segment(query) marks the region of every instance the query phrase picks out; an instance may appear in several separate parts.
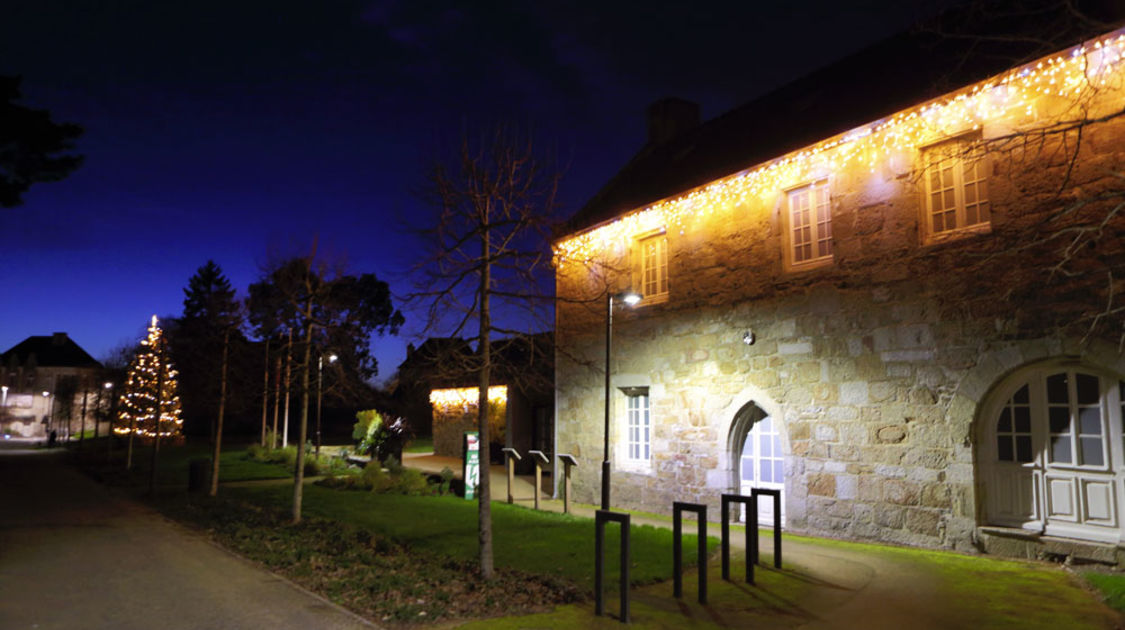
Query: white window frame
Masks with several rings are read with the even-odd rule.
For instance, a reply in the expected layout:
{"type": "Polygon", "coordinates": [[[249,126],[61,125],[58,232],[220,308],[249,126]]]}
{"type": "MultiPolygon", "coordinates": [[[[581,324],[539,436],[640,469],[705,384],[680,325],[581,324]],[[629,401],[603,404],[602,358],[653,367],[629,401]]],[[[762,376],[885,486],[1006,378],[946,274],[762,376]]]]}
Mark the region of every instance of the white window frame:
{"type": "Polygon", "coordinates": [[[799,270],[829,264],[833,261],[832,217],[830,189],[828,179],[824,178],[785,191],[787,256],[791,268],[799,270]],[[809,257],[801,258],[798,252],[802,247],[809,247],[809,257]],[[798,212],[804,212],[807,217],[799,217],[798,212]],[[802,199],[806,203],[803,207],[798,205],[802,199]]]}
{"type": "Polygon", "coordinates": [[[922,162],[924,167],[922,175],[923,207],[924,211],[923,232],[929,241],[938,241],[959,236],[989,231],[991,227],[992,201],[989,195],[989,162],[986,155],[974,156],[974,144],[980,139],[976,137],[959,137],[922,148],[922,162]],[[966,167],[970,163],[973,169],[973,179],[967,179],[966,167]],[[935,195],[941,195],[941,208],[935,211],[935,195]],[[938,229],[936,218],[938,214],[943,215],[941,229],[938,229]],[[952,217],[953,227],[948,227],[948,217],[952,217]]]}
{"type": "Polygon", "coordinates": [[[635,243],[634,277],[632,289],[638,291],[642,296],[641,305],[651,304],[666,301],[669,294],[668,267],[668,253],[669,245],[666,232],[662,229],[638,236],[635,243]],[[658,248],[654,256],[650,256],[646,246],[655,244],[658,248]]]}
{"type": "Polygon", "coordinates": [[[641,391],[631,391],[626,393],[625,454],[625,462],[634,465],[647,465],[651,460],[652,431],[651,412],[651,401],[648,389],[641,391]]]}

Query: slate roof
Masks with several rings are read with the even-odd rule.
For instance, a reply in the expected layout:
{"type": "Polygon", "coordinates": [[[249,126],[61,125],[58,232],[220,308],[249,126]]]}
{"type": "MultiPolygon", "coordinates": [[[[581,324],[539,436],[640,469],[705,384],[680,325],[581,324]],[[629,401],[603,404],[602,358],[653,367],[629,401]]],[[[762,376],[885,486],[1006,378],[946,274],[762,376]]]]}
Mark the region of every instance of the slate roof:
{"type": "Polygon", "coordinates": [[[1087,0],[1082,8],[1097,21],[1063,20],[1061,3],[1044,0],[1024,0],[1018,15],[1006,13],[994,3],[981,10],[979,3],[945,13],[924,26],[896,35],[829,65],[656,146],[646,145],[564,226],[563,234],[578,232],[634,210],[783,155],[993,76],[1027,61],[1071,46],[1116,27],[1125,17],[1125,3],[1108,0],[1087,0]],[[971,27],[973,35],[949,35],[971,27]],[[1050,4],[1052,9],[1034,7],[1050,4]]]}
{"type": "Polygon", "coordinates": [[[34,354],[37,367],[55,367],[100,368],[101,364],[91,356],[65,333],[56,333],[52,335],[40,336],[31,336],[4,352],[0,357],[0,366],[8,366],[14,353],[18,365],[26,365],[30,356],[34,354]]]}

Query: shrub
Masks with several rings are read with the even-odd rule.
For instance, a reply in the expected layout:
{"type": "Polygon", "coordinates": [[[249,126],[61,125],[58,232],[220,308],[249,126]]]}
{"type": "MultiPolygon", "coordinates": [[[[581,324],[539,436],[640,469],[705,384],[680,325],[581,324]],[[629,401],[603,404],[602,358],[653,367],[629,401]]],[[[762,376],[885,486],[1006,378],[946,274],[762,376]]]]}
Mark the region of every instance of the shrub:
{"type": "Polygon", "coordinates": [[[426,477],[422,472],[415,469],[401,469],[399,473],[395,476],[395,483],[393,487],[394,492],[406,495],[417,495],[432,494],[431,487],[426,477]]]}
{"type": "Polygon", "coordinates": [[[247,448],[246,457],[249,459],[260,462],[265,460],[266,448],[258,444],[253,444],[247,448]]]}
{"type": "Polygon", "coordinates": [[[448,467],[444,467],[440,472],[440,478],[439,493],[443,495],[449,492],[454,475],[454,471],[448,467]]]}

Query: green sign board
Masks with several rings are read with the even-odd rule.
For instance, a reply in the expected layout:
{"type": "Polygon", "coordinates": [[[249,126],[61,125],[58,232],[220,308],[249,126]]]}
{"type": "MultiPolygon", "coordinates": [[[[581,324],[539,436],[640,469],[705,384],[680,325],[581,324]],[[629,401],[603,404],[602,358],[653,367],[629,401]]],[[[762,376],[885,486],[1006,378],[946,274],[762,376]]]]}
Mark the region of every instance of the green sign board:
{"type": "Polygon", "coordinates": [[[480,482],[480,453],[479,432],[472,431],[464,433],[463,450],[463,478],[465,482],[465,499],[474,499],[480,482]]]}

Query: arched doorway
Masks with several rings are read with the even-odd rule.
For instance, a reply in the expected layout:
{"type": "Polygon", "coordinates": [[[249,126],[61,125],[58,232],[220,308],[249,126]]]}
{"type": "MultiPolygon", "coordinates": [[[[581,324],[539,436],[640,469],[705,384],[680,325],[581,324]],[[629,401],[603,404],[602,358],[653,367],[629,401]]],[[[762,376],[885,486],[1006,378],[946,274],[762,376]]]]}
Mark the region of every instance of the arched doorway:
{"type": "MultiPolygon", "coordinates": [[[[733,488],[740,494],[749,495],[753,488],[776,489],[784,490],[785,468],[785,458],[780,423],[756,404],[752,402],[744,406],[737,414],[731,428],[729,443],[729,460],[732,464],[733,488]]],[[[759,509],[759,523],[773,525],[773,502],[762,500],[759,509]]],[[[785,497],[783,492],[781,522],[785,524],[785,497]]],[[[746,520],[744,510],[740,520],[746,520]]]]}
{"type": "Polygon", "coordinates": [[[1105,542],[1121,541],[1120,508],[1125,487],[1125,462],[1122,415],[1125,384],[1117,378],[1077,364],[1048,363],[1021,370],[1001,383],[983,410],[978,456],[982,474],[986,520],[991,524],[1020,528],[1051,535],[1105,542]]]}

